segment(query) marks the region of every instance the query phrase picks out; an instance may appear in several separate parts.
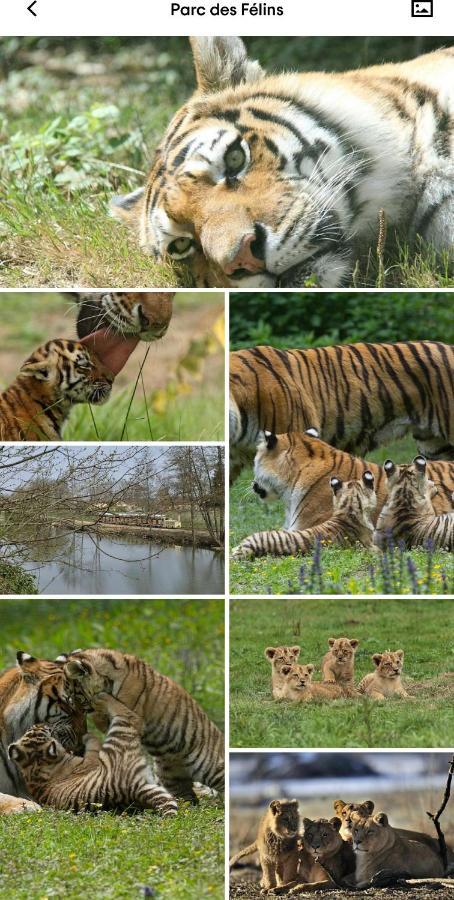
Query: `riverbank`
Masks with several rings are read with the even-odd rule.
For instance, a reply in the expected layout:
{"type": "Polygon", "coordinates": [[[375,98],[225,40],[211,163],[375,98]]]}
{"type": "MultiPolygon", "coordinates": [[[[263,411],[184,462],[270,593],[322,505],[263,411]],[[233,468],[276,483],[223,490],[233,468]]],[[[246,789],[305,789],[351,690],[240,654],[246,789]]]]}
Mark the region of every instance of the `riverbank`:
{"type": "Polygon", "coordinates": [[[5,595],[26,595],[37,594],[38,590],[35,577],[26,572],[21,566],[1,561],[0,564],[0,594],[5,595]]]}
{"type": "Polygon", "coordinates": [[[194,546],[201,549],[221,550],[222,546],[214,540],[207,531],[194,530],[194,542],[192,531],[188,529],[177,528],[173,529],[169,528],[143,527],[139,526],[93,523],[82,520],[64,520],[57,523],[53,523],[56,528],[67,528],[75,531],[99,534],[136,537],[171,546],[194,546]]]}

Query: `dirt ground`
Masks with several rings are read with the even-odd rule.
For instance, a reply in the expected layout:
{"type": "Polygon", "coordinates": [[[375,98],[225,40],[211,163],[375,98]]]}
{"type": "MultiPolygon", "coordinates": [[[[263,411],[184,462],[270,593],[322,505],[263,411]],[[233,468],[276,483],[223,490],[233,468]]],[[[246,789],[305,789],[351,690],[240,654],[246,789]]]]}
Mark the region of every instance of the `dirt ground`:
{"type": "MultiPolygon", "coordinates": [[[[174,301],[174,314],[167,333],[161,340],[150,344],[140,343],[123,370],[116,378],[116,388],[121,389],[134,383],[142,360],[149,347],[149,353],[143,372],[145,387],[147,391],[163,388],[174,374],[176,365],[188,350],[191,341],[206,334],[212,327],[224,309],[217,299],[211,301],[194,299],[194,307],[178,307],[178,295],[174,301]]],[[[6,326],[0,324],[0,348],[1,382],[4,387],[10,384],[17,375],[20,365],[35,348],[36,342],[28,342],[25,331],[23,343],[15,342],[14,348],[5,348],[6,326]]],[[[75,327],[76,309],[72,310],[66,299],[62,296],[61,310],[46,310],[44,300],[40,326],[46,323],[45,330],[49,340],[53,337],[75,337],[75,327]]],[[[224,354],[221,348],[209,358],[210,382],[223,381],[224,354]]],[[[29,324],[33,325],[33,319],[29,324]]]]}
{"type": "MultiPolygon", "coordinates": [[[[454,880],[450,883],[434,883],[399,885],[383,888],[372,888],[356,892],[332,889],[327,892],[306,893],[298,895],[303,900],[314,896],[327,899],[336,898],[340,900],[351,900],[365,897],[377,900],[424,900],[429,897],[433,897],[433,900],[454,900],[454,880]]],[[[273,897],[273,894],[262,895],[258,884],[238,883],[230,888],[230,900],[262,900],[263,896],[273,897]]]]}

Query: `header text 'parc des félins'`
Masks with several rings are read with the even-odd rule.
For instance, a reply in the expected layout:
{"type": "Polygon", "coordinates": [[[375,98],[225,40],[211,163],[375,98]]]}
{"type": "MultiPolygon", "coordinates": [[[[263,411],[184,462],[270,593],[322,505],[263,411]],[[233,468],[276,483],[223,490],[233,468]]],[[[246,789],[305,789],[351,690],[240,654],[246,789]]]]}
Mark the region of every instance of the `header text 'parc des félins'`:
{"type": "Polygon", "coordinates": [[[200,5],[188,5],[175,2],[171,2],[171,16],[201,16],[210,15],[215,17],[222,16],[282,16],[284,12],[283,6],[276,6],[261,2],[256,3],[242,2],[240,7],[224,5],[221,3],[215,3],[210,6],[200,5]]]}

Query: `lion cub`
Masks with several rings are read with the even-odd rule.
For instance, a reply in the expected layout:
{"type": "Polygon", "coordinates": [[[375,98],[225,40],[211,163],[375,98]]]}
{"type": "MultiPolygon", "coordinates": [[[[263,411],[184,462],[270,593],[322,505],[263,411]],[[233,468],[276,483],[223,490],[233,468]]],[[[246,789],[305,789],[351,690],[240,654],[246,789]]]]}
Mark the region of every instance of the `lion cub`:
{"type": "MultiPolygon", "coordinates": [[[[369,818],[374,811],[375,805],[373,801],[367,800],[361,803],[348,803],[340,799],[334,800],[334,809],[338,817],[340,817],[342,824],[340,830],[340,835],[344,841],[352,842],[352,832],[353,822],[369,818]]],[[[428,845],[438,853],[439,847],[438,839],[423,832],[400,828],[394,828],[395,832],[399,835],[408,839],[422,842],[428,845]]]]}
{"type": "Polygon", "coordinates": [[[367,888],[375,876],[384,869],[388,874],[413,878],[439,877],[445,874],[440,854],[426,844],[402,837],[389,824],[387,814],[380,812],[368,818],[354,821],[352,825],[353,848],[356,859],[355,884],[357,888],[367,888]]]}
{"type": "Polygon", "coordinates": [[[353,686],[355,653],[359,643],[358,639],[336,638],[329,638],[328,643],[330,648],[323,658],[322,663],[322,678],[324,682],[334,682],[343,685],[353,686]]]}
{"type": "Polygon", "coordinates": [[[281,699],[285,680],[281,670],[283,665],[292,665],[298,659],[300,652],[300,646],[296,645],[295,646],[267,647],[265,650],[265,657],[270,661],[272,668],[272,694],[274,699],[281,699]]]}
{"type": "Polygon", "coordinates": [[[273,893],[280,894],[288,891],[292,895],[330,889],[333,885],[331,874],[337,883],[342,882],[345,877],[354,873],[355,869],[355,858],[351,843],[345,842],[340,835],[341,820],[336,816],[329,820],[322,818],[314,820],[307,818],[303,819],[304,828],[298,873],[298,880],[296,884],[288,884],[274,890],[273,893]],[[325,863],[328,867],[330,875],[324,867],[325,863]]]}
{"type": "Polygon", "coordinates": [[[330,683],[326,684],[312,682],[312,674],[314,670],[314,665],[310,664],[304,665],[297,664],[293,665],[284,665],[280,671],[284,677],[284,683],[282,697],[285,699],[299,702],[304,701],[309,701],[315,699],[334,699],[340,697],[345,697],[346,693],[340,685],[330,683]]]}
{"type": "Polygon", "coordinates": [[[258,850],[262,871],[262,877],[260,884],[263,893],[277,886],[296,881],[299,857],[298,844],[299,820],[298,800],[279,799],[271,801],[268,808],[260,822],[256,841],[233,856],[230,860],[230,867],[243,857],[258,850]]]}
{"type": "Polygon", "coordinates": [[[375,699],[384,699],[393,695],[404,697],[409,697],[402,684],[401,679],[401,674],[403,666],[404,652],[402,649],[394,652],[388,651],[382,654],[378,653],[374,654],[371,658],[376,668],[374,672],[366,675],[361,681],[358,687],[359,691],[366,694],[375,699]]]}

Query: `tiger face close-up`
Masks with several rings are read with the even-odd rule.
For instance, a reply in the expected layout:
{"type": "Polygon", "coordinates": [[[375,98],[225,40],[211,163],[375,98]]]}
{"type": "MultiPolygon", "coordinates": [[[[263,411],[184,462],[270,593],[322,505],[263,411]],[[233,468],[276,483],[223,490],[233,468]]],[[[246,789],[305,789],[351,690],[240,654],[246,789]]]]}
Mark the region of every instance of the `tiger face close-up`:
{"type": "Polygon", "coordinates": [[[102,328],[109,328],[114,332],[123,336],[136,336],[141,340],[149,342],[161,339],[166,333],[172,317],[174,292],[121,292],[109,291],[107,292],[72,292],[69,296],[78,303],[77,326],[78,337],[82,339],[102,328]]]}
{"type": "Polygon", "coordinates": [[[37,349],[22,365],[18,377],[0,396],[0,438],[5,441],[44,440],[57,440],[61,438],[61,431],[72,407],[80,403],[103,404],[109,397],[114,379],[114,375],[89,348],[79,341],[63,339],[53,339],[37,349]]]}
{"type": "Polygon", "coordinates": [[[27,796],[22,780],[15,764],[8,756],[8,745],[22,737],[27,730],[37,723],[44,723],[48,725],[51,732],[67,750],[82,752],[83,748],[82,739],[86,731],[86,714],[81,708],[68,703],[65,678],[62,664],[48,660],[34,657],[22,651],[17,652],[17,667],[6,669],[0,676],[0,722],[1,730],[0,753],[0,791],[17,796],[27,796]]]}
{"type": "Polygon", "coordinates": [[[157,148],[145,187],[112,201],[112,213],[134,227],[144,250],[157,261],[170,258],[188,265],[188,277],[201,286],[303,286],[308,275],[315,275],[319,286],[335,288],[349,283],[358,258],[376,243],[380,217],[385,218],[389,232],[397,230],[412,244],[420,237],[439,251],[451,251],[454,239],[454,48],[445,48],[403,63],[379,65],[341,73],[310,72],[267,75],[256,61],[248,59],[245,46],[238,37],[199,37],[191,39],[197,82],[196,92],[175,114],[157,148]]]}

